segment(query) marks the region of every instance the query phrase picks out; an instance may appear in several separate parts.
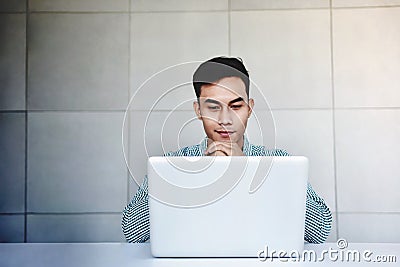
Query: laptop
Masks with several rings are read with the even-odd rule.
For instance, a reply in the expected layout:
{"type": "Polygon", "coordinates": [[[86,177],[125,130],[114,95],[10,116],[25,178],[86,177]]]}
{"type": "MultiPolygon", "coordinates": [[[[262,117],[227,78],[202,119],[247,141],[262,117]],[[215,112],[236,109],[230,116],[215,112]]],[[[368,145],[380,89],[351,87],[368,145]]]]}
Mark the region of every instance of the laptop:
{"type": "Polygon", "coordinates": [[[308,175],[308,159],[301,156],[279,157],[231,157],[216,156],[212,157],[149,157],[148,162],[150,232],[151,253],[155,257],[268,257],[277,256],[279,251],[291,252],[295,250],[301,253],[304,248],[304,233],[307,179],[308,175]]]}

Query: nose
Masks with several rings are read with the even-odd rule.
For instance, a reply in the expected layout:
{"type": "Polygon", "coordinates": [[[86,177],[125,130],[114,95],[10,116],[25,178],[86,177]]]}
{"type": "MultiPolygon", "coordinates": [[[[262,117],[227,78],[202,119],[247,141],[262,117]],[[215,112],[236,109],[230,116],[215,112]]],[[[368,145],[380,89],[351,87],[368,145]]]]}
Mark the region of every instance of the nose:
{"type": "Polygon", "coordinates": [[[223,125],[227,125],[232,124],[232,115],[229,109],[230,108],[223,108],[219,114],[218,123],[223,125]]]}

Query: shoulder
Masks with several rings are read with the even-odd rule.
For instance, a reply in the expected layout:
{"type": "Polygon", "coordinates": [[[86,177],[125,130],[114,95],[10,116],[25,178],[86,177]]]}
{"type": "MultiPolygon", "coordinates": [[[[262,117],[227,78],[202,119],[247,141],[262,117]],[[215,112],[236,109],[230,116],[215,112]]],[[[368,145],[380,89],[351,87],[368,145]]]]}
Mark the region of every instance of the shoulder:
{"type": "Polygon", "coordinates": [[[163,155],[166,156],[201,156],[201,152],[200,145],[198,144],[196,145],[183,147],[176,151],[171,151],[163,155]]]}
{"type": "Polygon", "coordinates": [[[270,149],[264,146],[258,145],[254,145],[250,144],[250,156],[291,156],[287,151],[283,149],[279,149],[275,148],[276,149],[270,149]]]}

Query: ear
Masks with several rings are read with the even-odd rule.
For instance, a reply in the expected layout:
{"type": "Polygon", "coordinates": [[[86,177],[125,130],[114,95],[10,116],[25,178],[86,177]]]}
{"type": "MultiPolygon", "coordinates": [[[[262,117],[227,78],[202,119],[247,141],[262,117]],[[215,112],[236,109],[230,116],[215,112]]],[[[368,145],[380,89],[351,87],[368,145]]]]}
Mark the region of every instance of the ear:
{"type": "Polygon", "coordinates": [[[193,108],[196,114],[198,119],[201,120],[202,118],[200,108],[199,102],[197,100],[193,102],[193,108]]]}
{"type": "Polygon", "coordinates": [[[250,98],[248,104],[249,108],[248,115],[248,119],[251,115],[254,107],[254,99],[250,98]]]}

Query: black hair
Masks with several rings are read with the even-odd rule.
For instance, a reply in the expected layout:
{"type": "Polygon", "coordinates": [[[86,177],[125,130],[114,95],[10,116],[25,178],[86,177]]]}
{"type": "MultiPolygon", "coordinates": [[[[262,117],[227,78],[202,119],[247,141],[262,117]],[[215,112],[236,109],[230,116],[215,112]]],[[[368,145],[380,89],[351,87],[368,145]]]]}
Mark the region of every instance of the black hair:
{"type": "Polygon", "coordinates": [[[249,75],[243,63],[242,59],[238,58],[222,57],[216,57],[206,61],[199,66],[193,75],[193,85],[197,98],[199,98],[201,93],[201,87],[204,85],[210,85],[216,83],[223,78],[230,77],[238,77],[244,82],[246,90],[247,95],[249,98],[249,75]]]}

